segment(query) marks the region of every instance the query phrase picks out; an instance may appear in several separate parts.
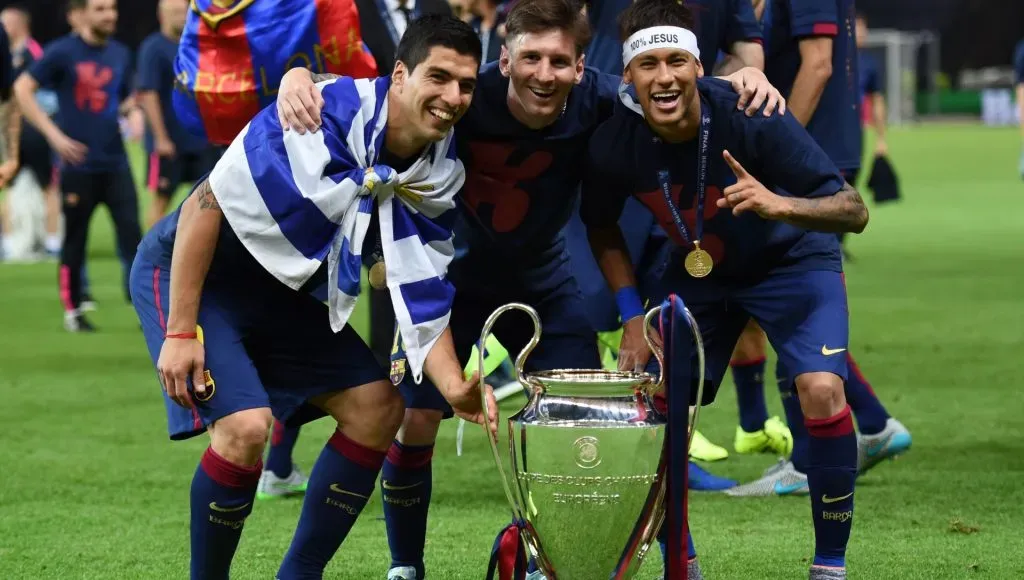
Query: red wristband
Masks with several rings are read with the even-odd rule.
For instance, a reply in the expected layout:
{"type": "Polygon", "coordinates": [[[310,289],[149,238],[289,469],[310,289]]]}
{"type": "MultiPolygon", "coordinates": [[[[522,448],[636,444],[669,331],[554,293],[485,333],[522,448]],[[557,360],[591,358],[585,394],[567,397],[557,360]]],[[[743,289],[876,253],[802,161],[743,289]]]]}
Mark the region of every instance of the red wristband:
{"type": "Polygon", "coordinates": [[[183,333],[179,333],[165,334],[165,339],[196,339],[198,335],[196,332],[185,332],[183,333]]]}

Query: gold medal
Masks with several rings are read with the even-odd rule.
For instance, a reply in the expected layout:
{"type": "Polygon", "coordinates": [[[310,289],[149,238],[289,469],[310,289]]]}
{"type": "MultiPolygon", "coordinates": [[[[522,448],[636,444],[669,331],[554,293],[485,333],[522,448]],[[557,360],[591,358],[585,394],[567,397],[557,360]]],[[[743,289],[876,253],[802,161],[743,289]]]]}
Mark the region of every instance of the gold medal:
{"type": "Polygon", "coordinates": [[[702,249],[700,249],[699,241],[694,243],[695,248],[685,256],[684,265],[687,272],[692,276],[696,278],[702,278],[708,276],[712,270],[713,266],[713,260],[709,253],[702,249]]]}
{"type": "Polygon", "coordinates": [[[387,289],[386,268],[384,261],[376,261],[370,268],[368,274],[368,279],[371,286],[372,287],[377,290],[387,289]]]}

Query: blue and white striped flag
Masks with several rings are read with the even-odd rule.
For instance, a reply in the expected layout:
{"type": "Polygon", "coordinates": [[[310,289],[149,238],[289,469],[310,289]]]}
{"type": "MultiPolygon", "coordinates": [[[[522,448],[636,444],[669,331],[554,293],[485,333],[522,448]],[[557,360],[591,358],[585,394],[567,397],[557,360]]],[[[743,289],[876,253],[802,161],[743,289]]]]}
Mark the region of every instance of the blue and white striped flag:
{"type": "Polygon", "coordinates": [[[328,296],[330,323],[335,333],[344,327],[360,294],[361,252],[375,203],[378,208],[381,239],[389,290],[414,380],[420,382],[425,356],[448,324],[455,289],[445,277],[454,253],[452,228],[455,215],[455,197],[464,182],[464,166],[456,157],[453,131],[431,146],[402,174],[377,162],[384,145],[390,77],[354,80],[344,77],[319,84],[324,101],[321,130],[313,133],[282,132],[274,105],[262,110],[234,140],[210,176],[210,185],[230,226],[258,263],[291,289],[300,290],[326,259],[329,273],[328,296]]]}

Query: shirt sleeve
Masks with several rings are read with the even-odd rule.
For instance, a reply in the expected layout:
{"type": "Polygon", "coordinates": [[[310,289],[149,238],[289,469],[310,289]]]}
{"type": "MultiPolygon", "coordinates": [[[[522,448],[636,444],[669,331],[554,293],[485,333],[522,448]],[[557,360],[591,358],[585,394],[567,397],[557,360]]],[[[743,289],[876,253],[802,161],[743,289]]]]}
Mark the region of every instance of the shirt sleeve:
{"type": "Polygon", "coordinates": [[[138,54],[136,84],[137,91],[160,91],[162,83],[162,71],[159,66],[159,55],[154,43],[147,41],[142,44],[138,54]]]}
{"type": "Polygon", "coordinates": [[[587,163],[581,189],[580,218],[587,227],[610,227],[618,224],[626,199],[633,193],[627,184],[629,180],[628,169],[623,161],[622,148],[614,146],[615,141],[608,138],[604,131],[598,130],[592,137],[588,148],[587,163]]]}
{"type": "Polygon", "coordinates": [[[621,77],[595,71],[595,84],[597,88],[598,109],[602,121],[606,119],[610,118],[618,101],[618,93],[621,77]]]}
{"type": "Polygon", "coordinates": [[[125,63],[124,74],[124,80],[121,85],[119,92],[119,96],[122,102],[128,98],[135,91],[135,76],[136,72],[135,61],[133,52],[125,47],[123,50],[125,63]]]}
{"type": "Polygon", "coordinates": [[[730,0],[730,12],[726,37],[727,46],[718,48],[728,53],[731,46],[737,42],[752,42],[763,43],[763,34],[754,12],[752,3],[748,0],[730,0]]]}
{"type": "Polygon", "coordinates": [[[863,86],[863,91],[865,95],[870,95],[880,93],[880,89],[877,63],[869,56],[863,56],[861,60],[862,73],[864,77],[863,86]]]}
{"type": "Polygon", "coordinates": [[[754,175],[766,186],[780,188],[790,195],[797,197],[811,198],[830,196],[841,190],[845,182],[840,171],[802,125],[788,111],[784,114],[754,121],[760,126],[755,130],[754,140],[748,143],[754,150],[748,152],[749,158],[758,159],[759,174],[754,175]]]}
{"type": "Polygon", "coordinates": [[[63,77],[65,73],[64,63],[66,62],[66,50],[63,44],[55,44],[46,47],[41,57],[30,66],[27,71],[36,81],[40,87],[55,90],[63,77]]]}
{"type": "Polygon", "coordinates": [[[810,36],[838,36],[838,16],[835,2],[830,0],[788,0],[790,8],[790,24],[793,37],[798,38],[810,36]]]}

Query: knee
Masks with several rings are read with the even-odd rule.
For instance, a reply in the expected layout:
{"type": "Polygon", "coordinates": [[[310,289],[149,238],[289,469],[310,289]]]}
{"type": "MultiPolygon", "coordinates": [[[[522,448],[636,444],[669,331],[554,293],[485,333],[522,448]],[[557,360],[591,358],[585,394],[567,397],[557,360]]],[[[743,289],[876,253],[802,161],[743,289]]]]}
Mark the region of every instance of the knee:
{"type": "Polygon", "coordinates": [[[846,405],[842,379],[836,375],[829,373],[806,373],[796,377],[796,385],[799,398],[805,417],[815,419],[821,419],[833,416],[841,411],[846,405]]]}
{"type": "Polygon", "coordinates": [[[398,441],[405,445],[413,445],[418,446],[431,445],[435,442],[440,423],[443,418],[442,412],[434,409],[406,409],[400,430],[397,437],[398,441]]]}
{"type": "Polygon", "coordinates": [[[335,400],[336,404],[329,410],[347,436],[369,447],[387,449],[400,428],[405,410],[404,402],[396,387],[385,381],[378,381],[349,390],[335,400]]]}
{"type": "Polygon", "coordinates": [[[270,426],[272,422],[272,416],[268,408],[246,410],[235,413],[218,420],[210,427],[211,439],[211,445],[217,453],[229,461],[241,465],[254,465],[262,455],[267,439],[270,426]]]}

